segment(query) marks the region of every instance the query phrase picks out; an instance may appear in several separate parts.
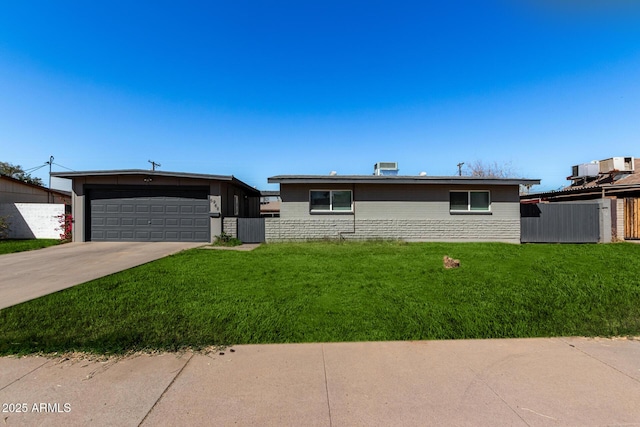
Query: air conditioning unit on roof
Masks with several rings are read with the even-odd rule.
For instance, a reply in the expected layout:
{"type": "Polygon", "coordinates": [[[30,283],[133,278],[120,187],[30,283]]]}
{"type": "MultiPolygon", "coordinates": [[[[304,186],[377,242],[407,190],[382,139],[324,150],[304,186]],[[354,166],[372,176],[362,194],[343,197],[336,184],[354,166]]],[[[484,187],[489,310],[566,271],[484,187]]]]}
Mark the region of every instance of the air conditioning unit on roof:
{"type": "Polygon", "coordinates": [[[572,166],[572,173],[569,179],[583,178],[587,178],[596,177],[599,173],[599,162],[593,162],[591,163],[586,163],[578,165],[572,166]]]}
{"type": "Polygon", "coordinates": [[[397,176],[399,171],[397,162],[379,162],[374,165],[374,175],[393,176],[397,176]]]}
{"type": "Polygon", "coordinates": [[[615,157],[599,161],[599,172],[604,174],[606,173],[619,172],[623,172],[630,173],[634,172],[634,157],[615,157]]]}

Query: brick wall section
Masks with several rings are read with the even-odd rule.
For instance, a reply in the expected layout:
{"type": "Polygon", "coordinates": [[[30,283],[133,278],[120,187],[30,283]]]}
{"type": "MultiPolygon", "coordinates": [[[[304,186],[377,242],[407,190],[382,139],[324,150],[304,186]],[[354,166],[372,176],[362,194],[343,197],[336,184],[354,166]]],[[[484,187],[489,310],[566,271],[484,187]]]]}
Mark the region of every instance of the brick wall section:
{"type": "Polygon", "coordinates": [[[354,232],[354,222],[353,218],[332,219],[294,219],[272,218],[265,218],[265,238],[267,242],[284,241],[300,241],[329,238],[334,239],[340,238],[340,233],[354,232]]]}
{"type": "Polygon", "coordinates": [[[228,217],[223,219],[223,232],[233,238],[237,238],[237,226],[238,218],[236,217],[228,217]]]}
{"type": "Polygon", "coordinates": [[[409,241],[498,241],[514,243],[520,243],[520,219],[508,220],[504,219],[494,220],[483,217],[481,218],[469,218],[462,221],[458,219],[454,220],[433,219],[415,220],[355,220],[355,225],[353,219],[320,219],[306,220],[298,219],[266,218],[265,227],[266,238],[267,242],[342,238],[351,240],[384,239],[392,240],[397,239],[409,241]]]}
{"type": "Polygon", "coordinates": [[[7,216],[10,227],[8,238],[23,239],[41,238],[58,239],[62,231],[57,216],[65,213],[65,204],[29,203],[4,203],[0,205],[0,216],[7,216]]]}

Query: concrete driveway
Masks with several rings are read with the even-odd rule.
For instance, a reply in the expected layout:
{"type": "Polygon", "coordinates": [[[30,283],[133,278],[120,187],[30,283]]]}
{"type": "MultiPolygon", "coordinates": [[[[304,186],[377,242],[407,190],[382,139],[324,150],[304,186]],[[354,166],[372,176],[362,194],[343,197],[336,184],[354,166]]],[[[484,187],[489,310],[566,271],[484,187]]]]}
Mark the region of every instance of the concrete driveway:
{"type": "Polygon", "coordinates": [[[131,268],[169,255],[183,250],[202,246],[204,243],[158,242],[85,242],[81,243],[70,243],[38,250],[10,254],[0,255],[0,309],[14,305],[104,276],[131,268]]]}

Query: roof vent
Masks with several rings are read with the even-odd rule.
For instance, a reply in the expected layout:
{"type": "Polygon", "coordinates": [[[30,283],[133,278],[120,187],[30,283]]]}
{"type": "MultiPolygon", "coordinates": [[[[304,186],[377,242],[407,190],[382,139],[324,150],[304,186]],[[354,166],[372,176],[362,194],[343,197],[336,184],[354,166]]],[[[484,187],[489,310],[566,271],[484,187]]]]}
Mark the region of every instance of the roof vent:
{"type": "Polygon", "coordinates": [[[397,162],[379,162],[374,165],[374,175],[379,176],[397,176],[399,171],[397,162]]]}
{"type": "Polygon", "coordinates": [[[419,176],[427,176],[427,172],[423,171],[419,173],[419,176]]]}

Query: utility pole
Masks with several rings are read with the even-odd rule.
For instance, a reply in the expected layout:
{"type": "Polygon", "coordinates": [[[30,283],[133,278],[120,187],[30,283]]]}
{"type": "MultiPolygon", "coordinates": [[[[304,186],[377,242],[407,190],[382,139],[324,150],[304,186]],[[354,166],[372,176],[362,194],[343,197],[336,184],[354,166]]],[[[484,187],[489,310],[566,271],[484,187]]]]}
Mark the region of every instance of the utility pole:
{"type": "Polygon", "coordinates": [[[55,157],[51,155],[49,161],[44,163],[49,165],[49,187],[48,198],[48,202],[51,202],[49,201],[51,194],[51,178],[52,166],[54,158],[55,157]]]}
{"type": "Polygon", "coordinates": [[[461,169],[464,164],[464,162],[461,162],[457,164],[458,170],[458,176],[462,176],[462,169],[461,169]]]}
{"type": "Polygon", "coordinates": [[[148,160],[148,162],[152,164],[152,171],[155,171],[156,169],[156,167],[161,167],[161,164],[154,162],[156,161],[148,160]]]}

